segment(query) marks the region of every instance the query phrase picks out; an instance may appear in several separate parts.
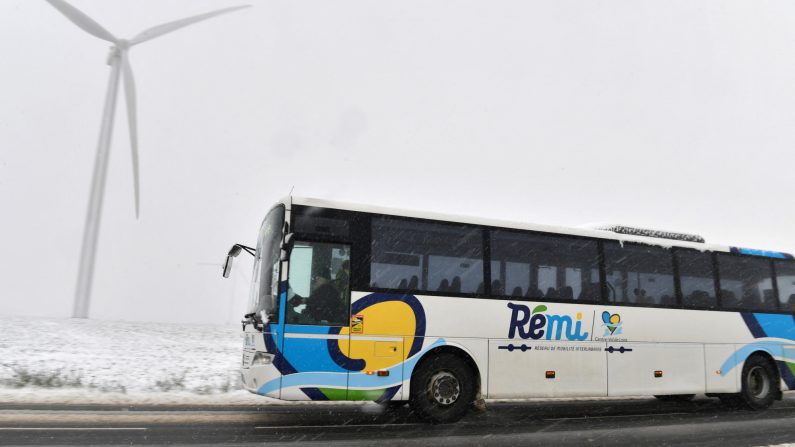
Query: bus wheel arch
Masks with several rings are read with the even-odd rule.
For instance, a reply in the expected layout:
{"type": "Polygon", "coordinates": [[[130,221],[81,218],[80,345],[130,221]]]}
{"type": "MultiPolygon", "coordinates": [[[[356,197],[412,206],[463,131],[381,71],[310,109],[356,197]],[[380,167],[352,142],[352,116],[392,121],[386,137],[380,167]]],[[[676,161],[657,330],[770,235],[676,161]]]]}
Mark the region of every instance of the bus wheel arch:
{"type": "Polygon", "coordinates": [[[428,350],[418,361],[411,374],[409,403],[412,409],[420,419],[433,423],[448,423],[458,421],[480,398],[481,381],[479,368],[469,353],[459,347],[447,345],[428,350]]]}
{"type": "Polygon", "coordinates": [[[439,356],[443,353],[448,353],[460,357],[470,367],[476,382],[476,394],[477,398],[480,398],[482,393],[482,386],[481,373],[480,369],[470,353],[464,348],[460,346],[448,344],[449,345],[440,346],[430,350],[423,354],[415,365],[411,375],[412,380],[422,363],[435,356],[439,356]]]}
{"type": "Polygon", "coordinates": [[[774,400],[782,399],[781,382],[781,374],[774,358],[770,352],[761,349],[751,353],[745,360],[740,375],[741,389],[739,393],[731,394],[722,394],[718,396],[725,404],[734,407],[744,407],[754,410],[762,410],[768,408],[774,400]]]}

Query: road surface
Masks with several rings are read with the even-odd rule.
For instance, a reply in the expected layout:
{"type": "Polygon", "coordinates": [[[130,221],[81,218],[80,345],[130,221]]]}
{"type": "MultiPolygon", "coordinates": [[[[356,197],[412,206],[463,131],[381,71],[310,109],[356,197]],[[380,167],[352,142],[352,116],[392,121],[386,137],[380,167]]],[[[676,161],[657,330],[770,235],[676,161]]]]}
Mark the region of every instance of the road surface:
{"type": "Polygon", "coordinates": [[[472,413],[457,424],[435,426],[419,422],[407,408],[387,412],[375,404],[285,405],[228,408],[216,407],[61,406],[0,405],[0,445],[175,444],[240,444],[344,446],[444,446],[477,445],[547,446],[602,445],[614,447],[644,445],[744,446],[795,443],[795,395],[775,404],[771,409],[761,412],[726,409],[715,399],[701,398],[689,403],[660,403],[653,399],[573,401],[489,402],[487,412],[472,413]]]}

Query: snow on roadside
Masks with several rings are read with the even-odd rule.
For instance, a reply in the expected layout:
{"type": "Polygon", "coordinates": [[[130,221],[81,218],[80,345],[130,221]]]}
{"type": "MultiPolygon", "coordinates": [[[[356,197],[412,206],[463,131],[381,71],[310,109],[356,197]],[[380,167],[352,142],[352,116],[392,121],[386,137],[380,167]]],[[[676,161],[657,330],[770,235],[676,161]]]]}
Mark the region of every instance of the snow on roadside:
{"type": "Polygon", "coordinates": [[[101,391],[73,388],[40,388],[30,387],[15,389],[0,388],[0,404],[19,404],[42,405],[72,404],[89,405],[167,405],[179,406],[184,405],[199,406],[252,406],[294,404],[287,402],[256,395],[244,390],[238,390],[221,394],[203,395],[187,392],[132,392],[126,393],[101,391]]]}
{"type": "Polygon", "coordinates": [[[265,398],[241,391],[239,369],[242,341],[241,328],[234,326],[156,323],[17,317],[0,317],[0,402],[88,401],[137,402],[211,402],[263,404],[265,398]]]}

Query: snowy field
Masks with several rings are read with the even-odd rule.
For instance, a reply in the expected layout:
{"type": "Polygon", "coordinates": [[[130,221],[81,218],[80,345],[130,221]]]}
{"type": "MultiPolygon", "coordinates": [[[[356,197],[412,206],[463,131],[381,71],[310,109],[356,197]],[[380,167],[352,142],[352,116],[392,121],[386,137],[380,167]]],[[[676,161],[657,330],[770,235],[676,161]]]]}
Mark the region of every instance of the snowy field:
{"type": "Polygon", "coordinates": [[[163,323],[149,323],[0,316],[0,402],[101,402],[259,404],[277,402],[240,390],[239,365],[243,334],[238,326],[227,326],[163,323]]]}

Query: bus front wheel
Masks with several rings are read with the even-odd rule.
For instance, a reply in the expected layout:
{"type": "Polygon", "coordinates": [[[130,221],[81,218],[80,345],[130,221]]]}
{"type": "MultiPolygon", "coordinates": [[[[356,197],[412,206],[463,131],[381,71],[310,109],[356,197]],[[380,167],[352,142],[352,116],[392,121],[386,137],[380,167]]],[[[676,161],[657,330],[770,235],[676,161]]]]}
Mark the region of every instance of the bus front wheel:
{"type": "Polygon", "coordinates": [[[426,360],[421,363],[412,378],[409,405],[419,418],[425,421],[433,423],[449,423],[456,422],[464,416],[474,401],[476,394],[475,377],[469,365],[462,358],[450,353],[442,353],[426,360]]]}

